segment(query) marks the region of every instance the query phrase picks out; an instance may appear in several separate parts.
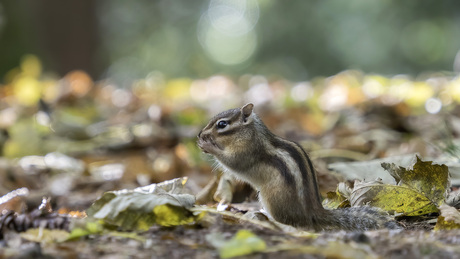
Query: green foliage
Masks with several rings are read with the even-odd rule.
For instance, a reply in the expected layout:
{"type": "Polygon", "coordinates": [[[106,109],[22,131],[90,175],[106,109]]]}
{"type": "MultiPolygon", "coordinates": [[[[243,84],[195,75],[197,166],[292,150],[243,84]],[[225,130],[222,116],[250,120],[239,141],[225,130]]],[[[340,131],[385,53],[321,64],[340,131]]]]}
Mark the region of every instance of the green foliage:
{"type": "Polygon", "coordinates": [[[82,222],[78,222],[79,224],[83,226],[74,227],[67,238],[67,241],[79,239],[79,238],[90,235],[97,235],[102,234],[104,230],[104,226],[102,222],[98,220],[86,219],[81,219],[82,222]]]}

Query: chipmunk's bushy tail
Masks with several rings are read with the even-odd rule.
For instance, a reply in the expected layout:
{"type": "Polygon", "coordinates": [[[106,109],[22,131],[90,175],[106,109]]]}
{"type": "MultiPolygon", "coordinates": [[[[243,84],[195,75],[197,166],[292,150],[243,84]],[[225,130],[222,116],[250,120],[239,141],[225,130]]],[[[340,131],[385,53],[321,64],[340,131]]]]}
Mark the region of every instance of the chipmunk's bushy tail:
{"type": "Polygon", "coordinates": [[[393,229],[399,229],[402,227],[385,212],[377,208],[366,206],[361,207],[354,207],[332,210],[328,210],[327,216],[318,219],[318,230],[335,230],[339,229],[353,231],[362,231],[380,229],[384,228],[393,229]]]}

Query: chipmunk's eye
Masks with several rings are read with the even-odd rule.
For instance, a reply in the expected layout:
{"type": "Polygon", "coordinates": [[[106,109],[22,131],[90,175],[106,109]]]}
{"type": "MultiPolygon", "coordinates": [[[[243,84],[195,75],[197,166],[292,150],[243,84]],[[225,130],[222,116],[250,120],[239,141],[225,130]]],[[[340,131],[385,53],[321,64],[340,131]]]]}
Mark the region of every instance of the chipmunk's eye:
{"type": "Polygon", "coordinates": [[[226,127],[229,123],[229,122],[225,120],[222,120],[217,123],[217,128],[222,129],[226,127]]]}

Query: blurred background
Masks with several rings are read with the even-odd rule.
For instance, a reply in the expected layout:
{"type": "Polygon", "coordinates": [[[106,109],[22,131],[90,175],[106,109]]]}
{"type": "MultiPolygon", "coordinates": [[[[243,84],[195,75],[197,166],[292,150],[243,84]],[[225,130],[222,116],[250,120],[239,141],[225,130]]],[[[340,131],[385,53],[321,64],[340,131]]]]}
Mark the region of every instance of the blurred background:
{"type": "Polygon", "coordinates": [[[42,61],[46,70],[62,76],[73,70],[83,70],[94,79],[110,78],[125,87],[135,79],[141,78],[153,71],[159,71],[168,77],[180,77],[203,78],[219,73],[236,76],[247,73],[277,76],[296,81],[306,80],[318,76],[330,76],[346,69],[358,69],[363,71],[388,75],[401,74],[417,75],[426,71],[460,71],[460,61],[454,60],[460,48],[460,3],[456,1],[435,2],[431,1],[404,2],[393,0],[371,2],[363,0],[340,1],[336,0],[283,2],[270,0],[223,0],[171,1],[155,0],[123,1],[119,0],[107,1],[73,0],[64,2],[57,0],[36,1],[30,0],[0,1],[0,75],[5,83],[4,75],[17,66],[24,54],[34,54],[42,61]]]}
{"type": "Polygon", "coordinates": [[[321,191],[333,190],[341,176],[333,176],[327,166],[334,162],[366,161],[387,157],[417,153],[426,158],[438,158],[442,161],[455,161],[460,181],[460,76],[460,2],[456,1],[336,0],[305,1],[243,0],[140,0],[136,1],[108,0],[26,0],[0,1],[0,196],[24,186],[30,193],[28,200],[40,203],[42,196],[52,197],[60,207],[86,209],[103,191],[135,187],[189,175],[197,192],[213,178],[211,158],[201,153],[195,144],[197,132],[218,112],[252,102],[257,112],[274,133],[300,143],[309,150],[320,175],[321,191]]]}

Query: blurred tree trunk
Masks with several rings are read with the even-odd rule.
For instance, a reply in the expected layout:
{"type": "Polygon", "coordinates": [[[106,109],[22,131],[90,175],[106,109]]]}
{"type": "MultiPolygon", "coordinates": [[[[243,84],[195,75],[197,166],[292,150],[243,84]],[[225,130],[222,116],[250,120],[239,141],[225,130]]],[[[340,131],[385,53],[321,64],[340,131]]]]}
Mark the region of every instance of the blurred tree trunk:
{"type": "Polygon", "coordinates": [[[3,19],[3,28],[0,32],[0,56],[4,57],[5,64],[0,67],[0,74],[3,74],[13,67],[17,65],[22,55],[27,54],[36,54],[45,64],[45,69],[58,72],[61,76],[72,70],[79,69],[86,71],[94,78],[99,78],[104,68],[104,56],[98,52],[100,43],[97,14],[97,1],[89,0],[43,0],[39,1],[33,0],[17,0],[13,1],[1,1],[0,6],[3,10],[0,14],[3,19]]]}
{"type": "Polygon", "coordinates": [[[97,62],[98,57],[97,53],[99,41],[96,1],[90,0],[69,0],[65,1],[59,0],[44,0],[36,2],[37,8],[36,10],[37,26],[40,33],[40,41],[52,60],[55,70],[62,75],[72,70],[80,69],[88,72],[93,78],[99,76],[100,72],[97,62]]]}

